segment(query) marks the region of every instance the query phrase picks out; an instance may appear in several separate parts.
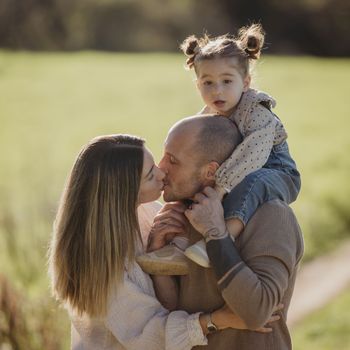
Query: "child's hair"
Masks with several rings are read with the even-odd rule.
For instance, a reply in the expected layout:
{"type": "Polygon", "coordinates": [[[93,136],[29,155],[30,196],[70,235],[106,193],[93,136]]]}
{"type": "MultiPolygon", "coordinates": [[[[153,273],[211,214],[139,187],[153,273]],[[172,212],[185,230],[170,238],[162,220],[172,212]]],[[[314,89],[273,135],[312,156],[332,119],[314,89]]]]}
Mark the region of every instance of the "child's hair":
{"type": "Polygon", "coordinates": [[[260,53],[264,43],[264,38],[265,34],[261,25],[259,24],[252,24],[252,25],[240,28],[237,37],[228,34],[213,38],[211,38],[207,35],[205,35],[201,38],[192,35],[185,39],[180,48],[188,58],[186,61],[186,65],[188,69],[194,68],[196,71],[196,63],[203,60],[218,58],[224,58],[228,57],[237,58],[241,73],[244,77],[249,73],[250,67],[250,60],[256,60],[260,57],[260,53]]]}

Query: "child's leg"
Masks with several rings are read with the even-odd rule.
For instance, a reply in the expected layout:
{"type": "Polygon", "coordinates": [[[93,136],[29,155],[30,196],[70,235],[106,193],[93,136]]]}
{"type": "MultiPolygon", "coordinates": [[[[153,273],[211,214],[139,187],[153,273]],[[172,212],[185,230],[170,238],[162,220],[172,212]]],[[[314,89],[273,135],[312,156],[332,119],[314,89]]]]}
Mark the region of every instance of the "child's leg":
{"type": "Polygon", "coordinates": [[[255,212],[257,208],[265,202],[275,199],[279,199],[288,203],[291,202],[292,195],[296,192],[295,186],[289,175],[282,171],[272,169],[262,168],[250,174],[227,195],[224,200],[223,203],[225,219],[237,218],[243,223],[244,227],[255,212]]]}
{"type": "Polygon", "coordinates": [[[300,175],[298,171],[295,163],[290,154],[287,142],[282,142],[284,143],[274,146],[268,160],[264,166],[264,168],[273,169],[279,170],[283,172],[289,177],[288,184],[288,188],[284,192],[284,201],[289,204],[295,201],[300,191],[301,186],[301,182],[300,175]]]}
{"type": "Polygon", "coordinates": [[[268,160],[264,167],[246,176],[241,183],[236,186],[225,198],[223,202],[225,219],[235,218],[240,220],[245,225],[253,215],[257,208],[265,202],[275,199],[279,199],[288,203],[294,202],[300,190],[300,176],[292,159],[289,154],[287,143],[282,144],[274,147],[268,160]]]}

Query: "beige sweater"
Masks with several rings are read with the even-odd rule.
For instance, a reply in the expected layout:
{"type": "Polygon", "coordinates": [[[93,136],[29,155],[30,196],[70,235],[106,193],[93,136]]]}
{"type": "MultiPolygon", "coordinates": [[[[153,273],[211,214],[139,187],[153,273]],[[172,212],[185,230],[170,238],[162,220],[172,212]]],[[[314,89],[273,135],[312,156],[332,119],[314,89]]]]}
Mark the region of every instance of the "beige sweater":
{"type": "MultiPolygon", "coordinates": [[[[273,146],[281,143],[287,138],[287,134],[281,122],[269,109],[276,106],[275,100],[264,92],[260,92],[250,88],[247,92],[243,93],[240,101],[230,118],[237,126],[243,138],[242,143],[236,147],[232,154],[220,167],[216,173],[216,183],[229,192],[245,178],[249,174],[263,167],[267,160],[271,152],[273,146]]],[[[213,113],[210,108],[205,107],[199,114],[213,113]]]]}
{"type": "MultiPolygon", "coordinates": [[[[185,310],[190,313],[201,311],[212,311],[227,303],[231,309],[245,321],[249,328],[255,329],[263,325],[272,313],[273,308],[281,301],[285,306],[281,313],[282,319],[272,324],[273,332],[269,334],[264,334],[246,330],[238,330],[228,329],[208,336],[208,346],[202,348],[216,350],[288,350],[292,349],[290,336],[286,323],[287,313],[293,291],[297,269],[303,253],[303,241],[301,232],[295,217],[288,205],[278,200],[274,200],[266,203],[258,209],[234,245],[229,237],[226,245],[230,247],[230,242],[233,247],[214,252],[209,249],[209,243],[214,241],[207,242],[207,249],[214,269],[205,269],[191,262],[189,275],[181,277],[179,309],[185,310]],[[225,265],[225,260],[228,273],[218,276],[217,267],[225,265]],[[233,265],[226,264],[233,257],[233,265]]],[[[190,236],[191,244],[201,239],[201,235],[193,230],[190,236]]]]}
{"type": "MultiPolygon", "coordinates": [[[[175,311],[170,313],[157,301],[150,277],[142,271],[140,267],[135,263],[132,268],[125,272],[123,285],[110,297],[107,315],[103,318],[91,318],[87,316],[78,316],[74,312],[70,313],[72,324],[72,350],[123,350],[127,349],[134,350],[190,350],[194,345],[207,345],[207,340],[202,331],[199,321],[199,312],[191,315],[184,311],[175,311]]],[[[160,209],[160,205],[149,203],[139,207],[139,220],[143,238],[146,241],[155,214],[160,209]]]]}

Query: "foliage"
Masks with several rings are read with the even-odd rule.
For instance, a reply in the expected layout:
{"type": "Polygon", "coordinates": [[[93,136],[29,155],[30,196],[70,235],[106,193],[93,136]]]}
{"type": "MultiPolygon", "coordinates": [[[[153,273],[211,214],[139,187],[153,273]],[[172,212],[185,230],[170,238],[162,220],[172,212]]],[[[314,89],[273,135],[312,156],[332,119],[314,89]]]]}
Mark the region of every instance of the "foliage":
{"type": "Polygon", "coordinates": [[[57,350],[68,344],[69,340],[66,336],[68,332],[68,325],[65,314],[63,316],[63,310],[59,310],[52,301],[48,297],[44,297],[31,302],[21,294],[14,290],[9,281],[4,277],[0,275],[0,349],[7,349],[20,350],[24,349],[29,350],[44,349],[57,350]],[[68,340],[65,345],[64,338],[68,340]]]}
{"type": "Polygon", "coordinates": [[[180,42],[188,35],[194,33],[199,35],[206,31],[213,34],[235,33],[239,27],[253,21],[260,21],[267,31],[269,51],[275,53],[303,53],[327,56],[350,56],[350,27],[349,23],[350,3],[345,0],[300,0],[296,1],[288,0],[283,1],[269,0],[182,0],[162,0],[76,0],[72,1],[62,0],[2,0],[0,6],[0,47],[16,49],[43,50],[67,50],[90,49],[113,51],[127,51],[176,50],[180,42]]]}
{"type": "Polygon", "coordinates": [[[350,309],[350,289],[349,289],[326,306],[320,310],[309,316],[293,330],[294,350],[302,350],[306,349],[311,350],[330,350],[335,349],[350,350],[350,313],[345,311],[350,309]]]}

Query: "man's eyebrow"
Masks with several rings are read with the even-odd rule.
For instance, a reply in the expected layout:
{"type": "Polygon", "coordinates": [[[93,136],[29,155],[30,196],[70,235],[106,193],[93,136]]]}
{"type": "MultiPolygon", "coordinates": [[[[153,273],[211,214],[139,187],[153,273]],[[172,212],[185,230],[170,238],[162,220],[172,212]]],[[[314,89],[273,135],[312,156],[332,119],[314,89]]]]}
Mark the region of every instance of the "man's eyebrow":
{"type": "Polygon", "coordinates": [[[152,171],[154,167],[154,163],[148,172],[145,176],[146,179],[150,174],[152,171]]]}

